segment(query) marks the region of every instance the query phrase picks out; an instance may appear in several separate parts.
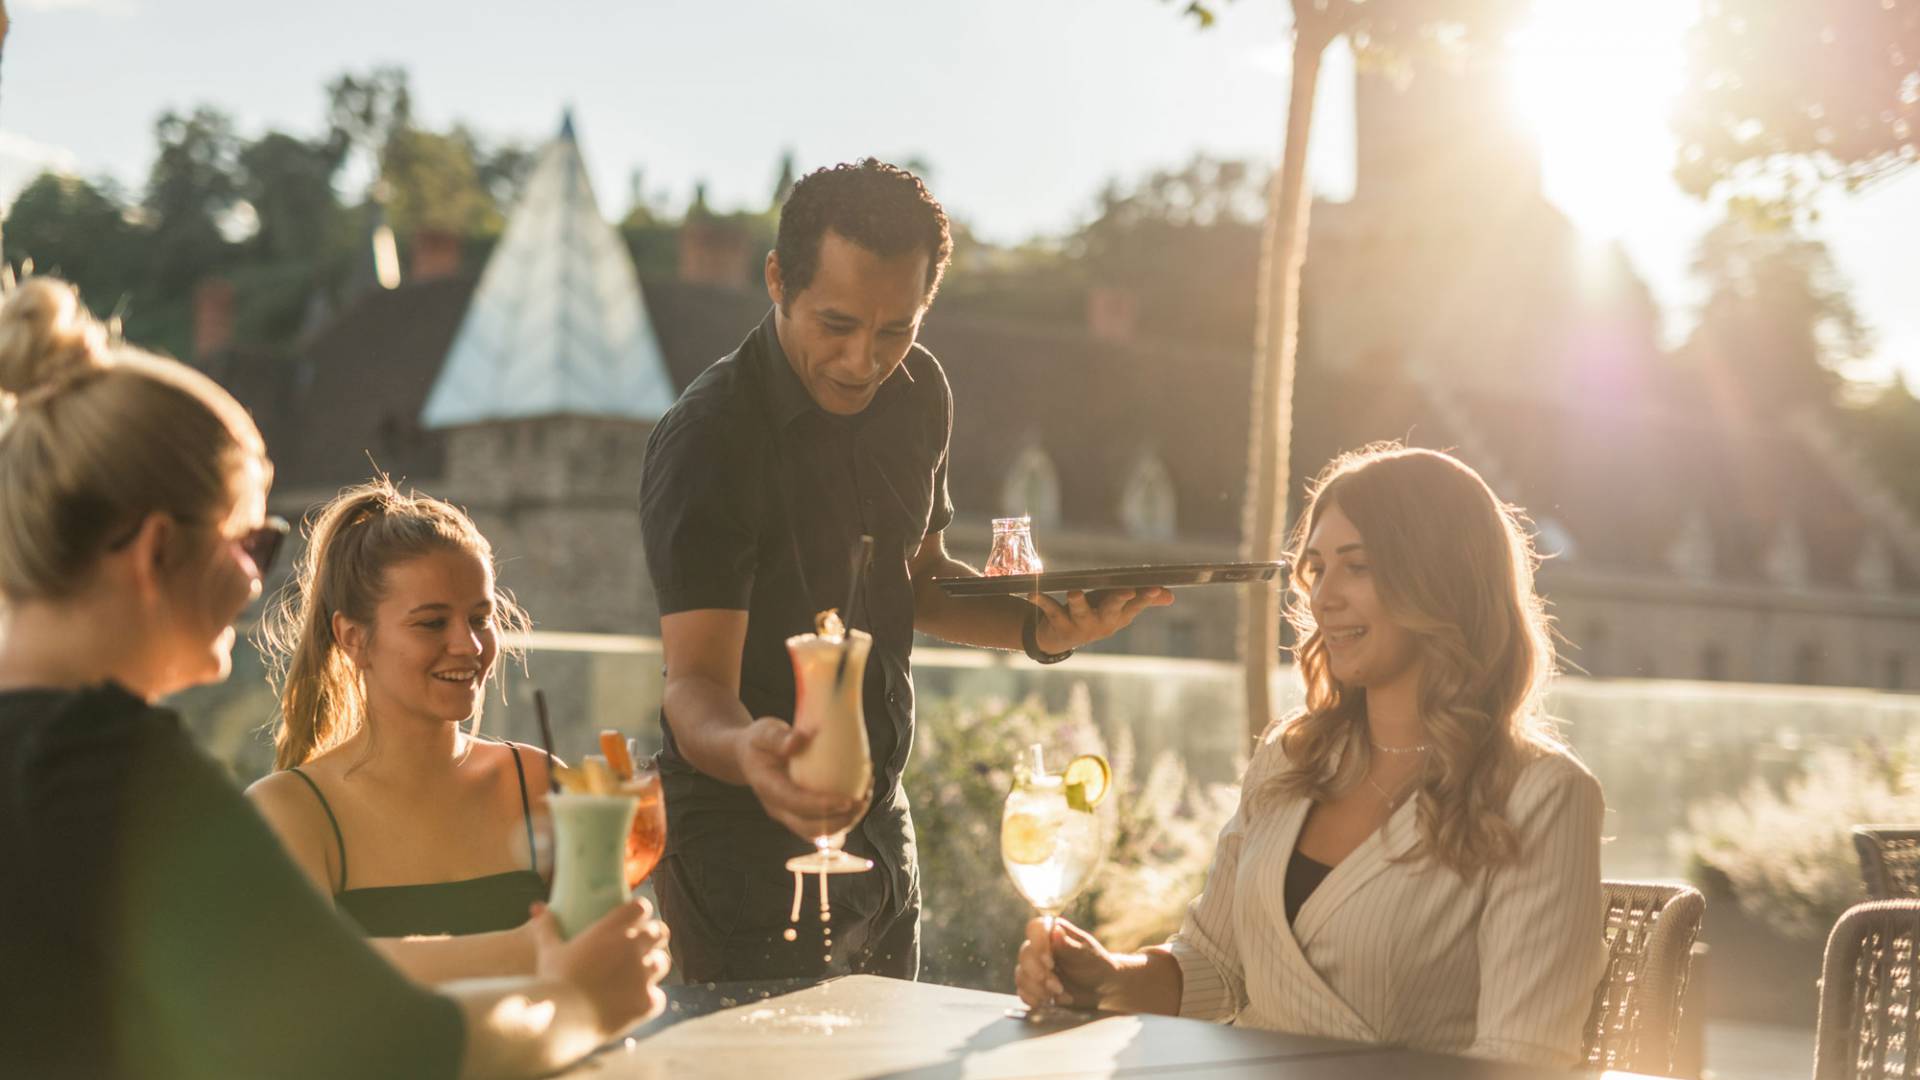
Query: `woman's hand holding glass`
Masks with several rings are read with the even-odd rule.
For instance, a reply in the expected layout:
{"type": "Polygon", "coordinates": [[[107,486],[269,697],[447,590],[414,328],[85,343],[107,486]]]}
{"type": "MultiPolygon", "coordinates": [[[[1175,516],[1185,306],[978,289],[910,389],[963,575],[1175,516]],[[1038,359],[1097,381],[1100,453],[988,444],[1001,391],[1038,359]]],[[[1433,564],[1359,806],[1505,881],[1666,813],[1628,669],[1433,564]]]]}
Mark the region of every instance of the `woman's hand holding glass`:
{"type": "Polygon", "coordinates": [[[1061,917],[1042,917],[1031,918],[1026,927],[1026,938],[1019,951],[1015,977],[1017,993],[1029,1008],[1040,1009],[1056,1006],[1096,1009],[1110,993],[1120,976],[1121,963],[1089,933],[1061,917]]]}
{"type": "Polygon", "coordinates": [[[643,898],[625,902],[570,939],[562,940],[557,921],[545,905],[535,905],[531,925],[536,951],[536,973],[570,983],[590,1001],[604,1036],[610,1037],[662,1012],[666,1000],[658,985],[671,965],[667,949],[668,927],[654,917],[652,906],[643,898]]]}

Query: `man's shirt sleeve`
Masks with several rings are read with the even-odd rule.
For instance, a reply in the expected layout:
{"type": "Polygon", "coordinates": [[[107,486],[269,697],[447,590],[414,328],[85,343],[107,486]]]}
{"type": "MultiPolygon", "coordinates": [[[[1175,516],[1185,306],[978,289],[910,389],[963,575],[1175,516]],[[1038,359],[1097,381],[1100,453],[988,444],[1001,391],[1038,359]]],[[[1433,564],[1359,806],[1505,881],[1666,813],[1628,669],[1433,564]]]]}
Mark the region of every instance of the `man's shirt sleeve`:
{"type": "Polygon", "coordinates": [[[754,439],[746,431],[736,430],[715,415],[669,416],[655,432],[644,464],[640,500],[643,547],[649,574],[663,615],[702,609],[747,610],[757,567],[761,517],[762,476],[754,439]]]}
{"type": "Polygon", "coordinates": [[[943,407],[940,419],[945,426],[941,434],[940,455],[934,476],[931,506],[927,531],[929,535],[942,532],[951,525],[955,517],[955,509],[950,493],[948,476],[954,415],[954,399],[943,369],[935,364],[934,370],[938,375],[943,407]]]}

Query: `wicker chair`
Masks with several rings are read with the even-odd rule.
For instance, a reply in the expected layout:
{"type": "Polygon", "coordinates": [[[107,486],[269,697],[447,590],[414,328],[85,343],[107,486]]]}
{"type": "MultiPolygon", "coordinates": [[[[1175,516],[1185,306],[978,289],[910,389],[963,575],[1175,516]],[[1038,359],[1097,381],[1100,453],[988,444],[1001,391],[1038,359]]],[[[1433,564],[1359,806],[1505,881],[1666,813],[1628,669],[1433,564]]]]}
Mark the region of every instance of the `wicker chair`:
{"type": "Polygon", "coordinates": [[[1852,832],[1868,900],[1920,899],[1920,827],[1887,825],[1857,825],[1852,832]]]}
{"type": "Polygon", "coordinates": [[[1585,1029],[1585,1068],[1672,1074],[1691,951],[1704,913],[1705,901],[1700,891],[1684,885],[1605,881],[1605,934],[1609,955],[1606,973],[1598,987],[1585,1029]]]}
{"type": "Polygon", "coordinates": [[[1920,1077],[1920,900],[1886,900],[1859,904],[1843,914],[1829,937],[1824,956],[1814,1071],[1815,1080],[1854,1080],[1920,1077]]]}

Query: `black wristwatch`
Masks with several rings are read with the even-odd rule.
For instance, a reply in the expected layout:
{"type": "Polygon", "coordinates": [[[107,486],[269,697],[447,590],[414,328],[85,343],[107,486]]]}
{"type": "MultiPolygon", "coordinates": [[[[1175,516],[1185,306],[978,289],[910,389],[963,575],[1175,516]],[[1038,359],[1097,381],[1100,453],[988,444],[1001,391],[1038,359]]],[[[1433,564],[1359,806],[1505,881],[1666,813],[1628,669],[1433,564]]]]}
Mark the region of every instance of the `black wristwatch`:
{"type": "Polygon", "coordinates": [[[1037,663],[1045,665],[1058,664],[1073,655],[1074,649],[1069,649],[1056,653],[1045,652],[1039,646],[1037,640],[1037,631],[1040,617],[1038,609],[1034,608],[1031,617],[1023,621],[1022,639],[1025,652],[1028,657],[1037,663]]]}

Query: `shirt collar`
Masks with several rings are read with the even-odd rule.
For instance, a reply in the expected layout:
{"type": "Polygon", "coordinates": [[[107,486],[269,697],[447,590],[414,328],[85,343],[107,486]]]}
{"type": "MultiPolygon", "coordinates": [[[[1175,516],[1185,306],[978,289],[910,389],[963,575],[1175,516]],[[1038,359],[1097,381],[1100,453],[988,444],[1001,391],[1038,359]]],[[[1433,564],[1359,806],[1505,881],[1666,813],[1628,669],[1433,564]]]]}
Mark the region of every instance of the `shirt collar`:
{"type": "MultiPolygon", "coordinates": [[[[783,429],[809,411],[831,416],[818,407],[792,367],[778,338],[775,312],[770,310],[756,333],[763,367],[763,375],[769,388],[771,412],[777,426],[783,429]]],[[[873,415],[876,408],[904,393],[916,381],[904,361],[882,384],[866,410],[856,416],[836,419],[857,421],[873,415]]]]}

